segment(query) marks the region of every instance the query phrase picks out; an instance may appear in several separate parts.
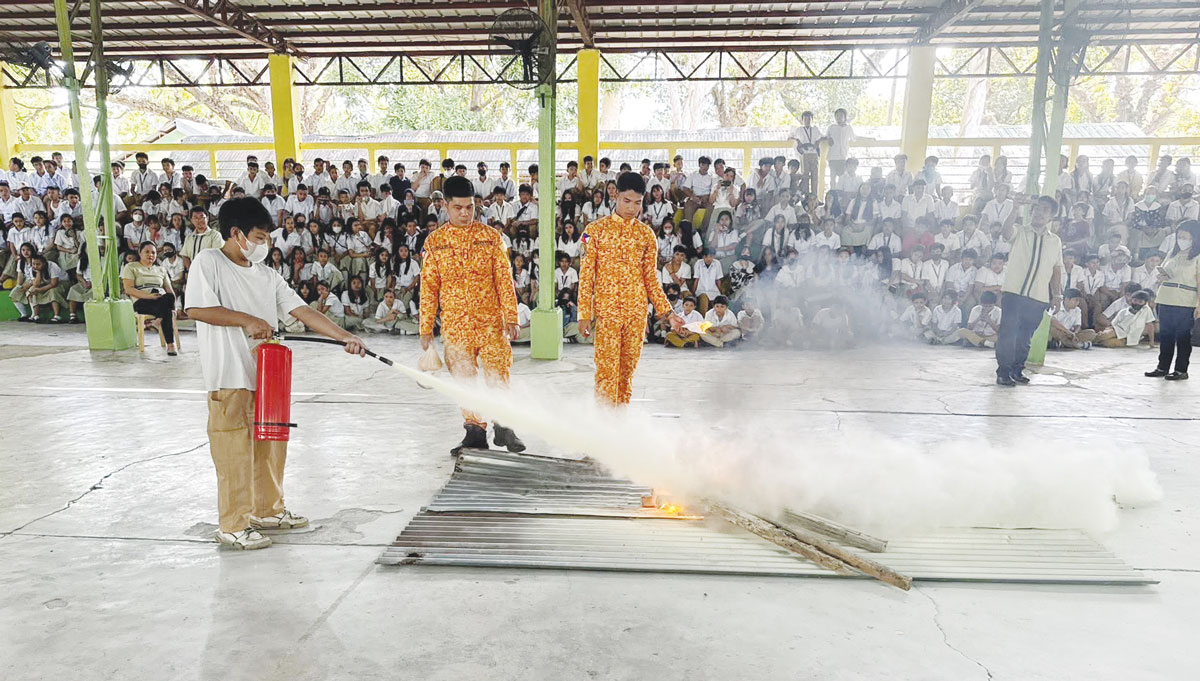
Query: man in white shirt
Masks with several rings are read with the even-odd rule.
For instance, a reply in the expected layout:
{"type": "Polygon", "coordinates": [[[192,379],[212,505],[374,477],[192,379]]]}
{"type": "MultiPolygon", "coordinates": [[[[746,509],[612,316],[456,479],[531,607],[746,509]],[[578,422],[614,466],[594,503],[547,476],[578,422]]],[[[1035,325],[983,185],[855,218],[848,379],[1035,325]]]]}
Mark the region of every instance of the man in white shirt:
{"type": "Polygon", "coordinates": [[[1083,312],[1084,296],[1080,290],[1073,288],[1067,288],[1064,293],[1064,305],[1052,315],[1050,332],[1052,343],[1059,347],[1079,349],[1089,349],[1096,335],[1094,330],[1083,328],[1083,312]]]}
{"type": "Polygon", "coordinates": [[[937,221],[949,220],[957,222],[959,217],[961,208],[959,204],[953,199],[954,191],[953,187],[949,185],[944,185],[941,189],[941,193],[940,200],[936,201],[934,213],[937,221]]]}
{"type": "Polygon", "coordinates": [[[261,202],[271,216],[273,226],[278,227],[282,224],[282,219],[286,204],[285,200],[277,195],[277,189],[274,185],[266,184],[262,188],[263,195],[261,202]]]}
{"type": "Polygon", "coordinates": [[[294,189],[287,198],[285,202],[284,209],[285,213],[294,217],[299,222],[302,215],[305,219],[314,214],[315,208],[315,203],[313,199],[309,194],[309,189],[307,185],[301,183],[296,185],[294,189]]]}
{"type": "Polygon", "coordinates": [[[578,173],[578,163],[572,160],[568,162],[566,169],[565,175],[559,178],[556,183],[556,201],[560,199],[565,192],[571,192],[577,201],[582,197],[584,190],[584,182],[578,173]]]}
{"type": "Polygon", "coordinates": [[[477,165],[477,177],[472,180],[473,185],[476,197],[481,198],[486,206],[491,201],[493,192],[494,182],[488,175],[488,165],[481,161],[477,165]]]}
{"type": "Polygon", "coordinates": [[[988,292],[983,295],[979,305],[975,305],[970,311],[966,328],[961,330],[960,335],[962,339],[974,346],[994,348],[1002,317],[1001,309],[996,305],[997,298],[994,293],[988,292]]]}
{"type": "Polygon", "coordinates": [[[849,155],[849,145],[857,139],[854,130],[847,122],[848,116],[846,109],[840,108],[834,111],[835,123],[826,130],[824,139],[829,142],[828,155],[828,163],[830,171],[834,177],[841,175],[845,172],[845,162],[849,155]]]}
{"type": "Polygon", "coordinates": [[[901,153],[894,156],[894,169],[889,172],[885,178],[886,184],[893,186],[898,196],[902,197],[907,195],[909,187],[912,181],[912,174],[906,169],[908,158],[906,154],[901,153]]]}
{"type": "Polygon", "coordinates": [[[934,212],[934,199],[925,192],[926,186],[924,180],[918,178],[912,182],[912,194],[905,196],[901,203],[901,210],[904,227],[911,229],[919,218],[931,216],[934,212]]]}
{"type": "Polygon", "coordinates": [[[1139,161],[1136,155],[1128,155],[1125,160],[1126,169],[1116,175],[1115,182],[1125,182],[1129,190],[1129,195],[1135,199],[1141,196],[1144,181],[1143,177],[1137,169],[1139,161]]]}
{"type": "Polygon", "coordinates": [[[1181,222],[1185,220],[1195,220],[1200,219],[1200,203],[1193,198],[1193,186],[1188,184],[1182,186],[1177,200],[1168,205],[1166,216],[1168,226],[1175,228],[1181,222]]]}
{"type": "Polygon", "coordinates": [[[664,265],[660,274],[660,283],[665,286],[672,283],[679,286],[682,295],[690,295],[692,272],[690,265],[686,261],[686,249],[682,246],[676,246],[672,254],[672,261],[664,265]]]}
{"type": "Polygon", "coordinates": [[[837,251],[841,246],[841,237],[833,230],[837,222],[831,217],[827,217],[821,220],[822,231],[814,235],[810,240],[812,249],[818,249],[822,247],[826,247],[833,251],[837,251]]]}
{"type": "Polygon", "coordinates": [[[512,219],[515,214],[515,208],[512,203],[507,200],[506,189],[498,185],[492,191],[491,202],[485,211],[485,222],[490,225],[496,226],[502,229],[507,226],[508,222],[512,219]]]}
{"type": "Polygon", "coordinates": [[[961,308],[969,310],[975,305],[976,300],[972,295],[977,274],[975,263],[979,255],[974,249],[963,249],[959,257],[959,261],[948,268],[944,276],[944,284],[947,289],[955,291],[961,308]]]}
{"type": "Polygon", "coordinates": [[[307,520],[285,508],[282,487],[287,442],[253,439],[254,392],[256,388],[255,345],[272,337],[281,320],[290,314],[315,332],[345,343],[347,353],[364,355],[364,342],[328,321],[324,316],[306,306],[279,274],[262,263],[269,252],[270,216],[257,199],[230,199],[222,208],[219,219],[225,240],[223,247],[199,252],[190,269],[186,301],[188,316],[196,321],[201,367],[208,396],[210,451],[217,473],[220,526],[215,538],[223,545],[240,549],[253,549],[269,547],[271,540],[257,532],[261,529],[284,530],[307,526],[307,520]]]}
{"type": "Polygon", "coordinates": [[[1172,164],[1172,157],[1168,155],[1162,155],[1158,160],[1157,167],[1147,180],[1147,186],[1153,185],[1157,188],[1160,194],[1165,195],[1169,192],[1176,181],[1175,173],[1171,166],[1172,164]]]}
{"type": "Polygon", "coordinates": [[[691,222],[696,211],[702,208],[707,209],[711,207],[711,197],[718,178],[710,172],[711,160],[708,156],[701,156],[699,160],[699,170],[687,176],[682,188],[686,197],[685,206],[685,218],[691,222]]]}
{"type": "Polygon", "coordinates": [[[412,179],[414,195],[424,210],[430,202],[430,196],[432,189],[432,185],[436,175],[432,170],[431,163],[425,159],[421,159],[419,163],[419,168],[417,173],[412,179]]]}
{"type": "Polygon", "coordinates": [[[800,191],[804,194],[816,192],[816,179],[818,171],[820,148],[820,141],[826,137],[820,128],[812,125],[813,115],[811,111],[804,111],[801,115],[801,125],[790,132],[789,139],[795,143],[795,150],[800,154],[802,163],[800,191]]]}
{"type": "Polygon", "coordinates": [[[942,244],[936,243],[930,249],[930,257],[922,265],[920,278],[924,283],[925,290],[934,296],[943,290],[946,276],[950,266],[948,261],[943,258],[945,249],[942,244]]]}
{"type": "Polygon", "coordinates": [[[19,212],[19,199],[12,194],[9,184],[5,183],[0,183],[0,228],[2,228],[10,223],[14,214],[19,212]]]}
{"type": "Polygon", "coordinates": [[[768,224],[774,224],[775,217],[781,215],[785,218],[785,224],[789,227],[796,226],[799,222],[795,207],[790,204],[790,192],[786,189],[782,189],[777,192],[777,202],[768,212],[765,218],[768,224]]]}
{"type": "Polygon", "coordinates": [[[131,191],[134,195],[136,201],[138,201],[150,191],[156,189],[158,182],[158,174],[148,168],[148,157],[146,153],[142,152],[138,152],[135,156],[137,168],[133,170],[130,177],[131,191]]]}
{"type": "Polygon", "coordinates": [[[1016,216],[1014,203],[1009,197],[1009,189],[1007,184],[996,184],[994,191],[994,198],[985,205],[982,214],[982,222],[986,225],[990,225],[996,222],[1000,222],[1007,228],[1012,224],[1016,216]]]}
{"type": "Polygon", "coordinates": [[[377,159],[378,172],[370,175],[367,180],[370,184],[372,195],[379,199],[378,192],[383,185],[389,184],[392,174],[389,170],[390,159],[386,156],[380,155],[377,159]]]}
{"type": "MultiPolygon", "coordinates": [[[[181,188],[182,175],[176,171],[174,159],[168,158],[164,158],[161,162],[162,173],[158,175],[158,184],[168,184],[172,189],[181,188]]],[[[170,197],[162,197],[167,201],[170,197]]]]}
{"type": "Polygon", "coordinates": [[[893,219],[898,222],[902,220],[902,206],[901,202],[896,200],[897,192],[897,187],[891,184],[886,184],[883,189],[883,198],[874,205],[876,216],[879,220],[893,219]]]}
{"type": "Polygon", "coordinates": [[[120,161],[113,161],[111,165],[113,197],[121,199],[121,203],[116,204],[118,208],[117,213],[121,212],[120,207],[123,203],[130,193],[130,183],[129,178],[123,175],[124,163],[120,161]]]}
{"type": "MultiPolygon", "coordinates": [[[[712,309],[706,312],[704,319],[712,325],[701,335],[701,339],[708,345],[719,348],[728,343],[738,340],[742,336],[737,316],[729,310],[727,297],[718,294],[712,298],[712,309]]],[[[717,262],[718,268],[721,263],[717,262]]]]}
{"type": "Polygon", "coordinates": [[[506,200],[509,202],[515,201],[517,197],[517,184],[510,175],[511,168],[509,162],[502,162],[499,167],[500,176],[494,181],[495,187],[503,189],[506,200]]]}
{"type": "Polygon", "coordinates": [[[332,194],[334,182],[327,171],[323,159],[317,158],[313,160],[312,173],[304,179],[310,193],[316,193],[322,188],[330,188],[332,194]]]}
{"type": "Polygon", "coordinates": [[[267,182],[267,178],[259,171],[259,163],[251,161],[247,163],[247,171],[238,178],[235,185],[242,187],[248,197],[259,198],[264,192],[264,188],[267,182]]]}
{"type": "Polygon", "coordinates": [[[902,248],[901,238],[894,233],[895,223],[893,218],[882,219],[880,232],[872,236],[867,246],[868,251],[877,251],[882,248],[887,248],[892,258],[898,257],[902,248]]]}
{"type": "Polygon", "coordinates": [[[17,201],[17,211],[22,214],[27,222],[32,224],[34,213],[41,211],[45,211],[45,207],[40,197],[35,195],[32,187],[26,183],[21,183],[18,188],[19,190],[19,197],[17,201]]]}
{"type": "Polygon", "coordinates": [[[755,190],[756,195],[760,202],[768,203],[774,200],[774,195],[780,188],[777,178],[773,172],[773,159],[764,157],[759,160],[757,171],[750,173],[747,179],[747,187],[755,190]]]}
{"type": "Polygon", "coordinates": [[[695,283],[695,289],[694,293],[698,299],[698,304],[702,314],[707,314],[713,301],[721,295],[720,287],[724,274],[720,260],[715,259],[715,251],[711,248],[705,248],[702,260],[696,262],[693,268],[695,283]]]}

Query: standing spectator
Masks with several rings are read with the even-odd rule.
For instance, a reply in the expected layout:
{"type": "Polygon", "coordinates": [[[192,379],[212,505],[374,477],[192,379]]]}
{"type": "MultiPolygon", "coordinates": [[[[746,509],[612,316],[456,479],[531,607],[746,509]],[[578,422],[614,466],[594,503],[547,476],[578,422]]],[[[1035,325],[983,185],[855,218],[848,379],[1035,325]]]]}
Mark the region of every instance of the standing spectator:
{"type": "Polygon", "coordinates": [[[701,156],[699,160],[699,167],[697,172],[688,175],[682,187],[686,200],[684,205],[685,211],[685,219],[692,221],[696,211],[700,209],[709,209],[712,205],[712,195],[718,179],[709,172],[712,160],[706,156],[701,156]]]}
{"type": "Polygon", "coordinates": [[[1192,343],[1192,332],[1197,314],[1198,292],[1200,285],[1200,222],[1190,220],[1182,223],[1176,236],[1176,242],[1166,262],[1159,268],[1161,283],[1157,299],[1157,310],[1160,328],[1159,334],[1160,348],[1157,369],[1144,374],[1149,377],[1163,377],[1169,380],[1187,380],[1192,343]],[[1174,358],[1174,372],[1169,371],[1174,358]]]}
{"type": "Polygon", "coordinates": [[[830,172],[834,177],[841,176],[845,171],[845,164],[848,157],[850,144],[857,139],[854,131],[847,121],[848,114],[845,108],[838,108],[834,113],[835,122],[826,131],[824,139],[829,142],[828,153],[828,164],[830,172]]]}
{"type": "Polygon", "coordinates": [[[1033,333],[1040,324],[1048,307],[1055,309],[1061,304],[1062,241],[1048,230],[1051,218],[1058,210],[1057,202],[1052,197],[1040,196],[1032,207],[1030,227],[1021,227],[1014,236],[1007,272],[1003,285],[1003,319],[996,347],[998,384],[1008,386],[1028,383],[1029,379],[1022,374],[1033,333]]]}
{"type": "Polygon", "coordinates": [[[1130,196],[1134,198],[1141,196],[1144,182],[1143,177],[1137,169],[1138,165],[1138,158],[1133,155],[1128,155],[1125,160],[1125,169],[1116,175],[1116,182],[1125,182],[1128,188],[1130,196]]]}
{"type": "Polygon", "coordinates": [[[816,181],[818,173],[820,154],[820,141],[826,137],[819,128],[812,125],[813,115],[811,111],[804,111],[801,115],[801,125],[791,131],[789,139],[795,142],[795,149],[801,157],[800,184],[798,190],[804,194],[817,192],[816,181]]]}

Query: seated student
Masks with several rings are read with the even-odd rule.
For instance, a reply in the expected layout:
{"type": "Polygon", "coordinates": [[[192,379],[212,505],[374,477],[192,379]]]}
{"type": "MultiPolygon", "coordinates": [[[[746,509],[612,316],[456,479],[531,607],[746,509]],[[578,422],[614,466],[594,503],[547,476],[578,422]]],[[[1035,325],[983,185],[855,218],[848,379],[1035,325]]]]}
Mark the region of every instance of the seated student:
{"type": "Polygon", "coordinates": [[[1007,255],[995,253],[991,257],[989,267],[978,269],[972,296],[976,299],[982,299],[982,294],[989,291],[995,293],[1000,300],[1001,296],[1001,289],[1003,285],[1006,271],[1007,255]]]}
{"type": "Polygon", "coordinates": [[[932,344],[951,344],[959,342],[961,335],[961,329],[962,311],[956,304],[957,296],[953,291],[945,291],[941,297],[941,304],[932,310],[930,324],[923,337],[932,344]]]}
{"type": "Polygon", "coordinates": [[[518,297],[517,308],[517,314],[518,336],[513,342],[518,343],[529,343],[531,340],[531,328],[532,312],[529,306],[529,294],[525,293],[518,297]]]}
{"type": "Polygon", "coordinates": [[[910,295],[915,291],[922,291],[924,284],[923,276],[924,256],[925,252],[923,246],[914,246],[910,252],[910,257],[901,261],[897,272],[899,279],[898,291],[903,294],[910,295]]]}
{"type": "Polygon", "coordinates": [[[686,261],[687,249],[683,245],[673,247],[672,260],[666,263],[661,270],[660,281],[663,286],[672,283],[676,284],[684,294],[691,294],[692,268],[686,261]]]}
{"type": "Polygon", "coordinates": [[[306,265],[300,277],[302,281],[317,282],[324,281],[328,283],[331,290],[340,290],[344,281],[343,274],[330,260],[330,253],[328,248],[321,248],[317,253],[316,262],[306,265]]]}
{"type": "Polygon", "coordinates": [[[944,250],[941,244],[935,244],[930,250],[930,258],[923,263],[920,278],[927,293],[932,296],[943,290],[946,276],[950,267],[949,262],[942,257],[944,250]]]}
{"type": "Polygon", "coordinates": [[[997,305],[997,296],[992,292],[986,292],[981,296],[980,304],[973,307],[969,315],[966,328],[962,329],[960,335],[963,340],[977,347],[983,347],[994,348],[1000,325],[1002,312],[997,305]]]}
{"type": "Polygon", "coordinates": [[[45,257],[34,252],[22,265],[18,272],[18,286],[11,291],[10,300],[17,307],[21,314],[19,321],[29,321],[40,322],[40,307],[49,304],[53,310],[52,323],[64,323],[63,309],[66,305],[65,295],[69,282],[67,276],[55,263],[47,261],[45,257]]]}
{"type": "Polygon", "coordinates": [[[331,321],[343,328],[345,324],[345,309],[343,304],[336,295],[332,293],[329,283],[325,281],[319,281],[317,285],[317,297],[308,306],[324,315],[331,321]]]}
{"type": "Polygon", "coordinates": [[[727,343],[738,340],[741,336],[737,318],[728,308],[728,301],[725,296],[717,295],[712,300],[712,309],[706,313],[705,320],[713,325],[705,333],[701,334],[701,339],[706,343],[714,347],[722,347],[727,343]]]}
{"type": "MultiPolygon", "coordinates": [[[[682,328],[679,332],[672,331],[667,334],[664,345],[680,348],[688,346],[698,347],[701,338],[700,334],[682,328]]],[[[689,295],[684,299],[683,306],[684,312],[682,318],[685,325],[703,322],[704,318],[696,309],[696,299],[689,295]]]]}
{"type": "Polygon", "coordinates": [[[1064,293],[1063,305],[1052,315],[1050,333],[1051,338],[1050,347],[1058,348],[1090,349],[1096,335],[1095,331],[1083,328],[1083,314],[1084,296],[1080,290],[1073,288],[1068,288],[1064,293]]]}
{"type": "Polygon", "coordinates": [[[932,312],[927,305],[927,296],[919,291],[911,295],[911,303],[899,318],[900,336],[919,340],[925,338],[925,334],[929,331],[932,316],[932,312]]]}
{"type": "Polygon", "coordinates": [[[715,260],[715,254],[712,248],[705,248],[702,259],[694,264],[693,269],[695,284],[695,289],[694,293],[697,297],[701,314],[708,314],[711,302],[721,295],[721,289],[724,282],[724,274],[720,260],[715,260]]]}
{"type": "Polygon", "coordinates": [[[365,320],[363,324],[366,329],[373,332],[388,332],[415,335],[419,332],[418,324],[410,315],[403,302],[398,299],[393,289],[384,290],[383,298],[377,307],[374,316],[365,320]]]}
{"type": "Polygon", "coordinates": [[[362,329],[364,320],[368,313],[370,302],[363,280],[357,275],[351,277],[346,289],[341,296],[341,301],[344,312],[344,328],[348,330],[355,329],[362,329]]]}
{"type": "MultiPolygon", "coordinates": [[[[666,339],[668,333],[671,329],[669,315],[655,320],[652,316],[649,327],[648,341],[654,343],[663,343],[666,339]]],[[[681,317],[683,313],[683,300],[679,285],[673,283],[663,286],[665,295],[672,306],[672,311],[681,317]]]]}
{"type": "Polygon", "coordinates": [[[744,340],[749,341],[756,337],[765,328],[765,320],[761,311],[752,300],[744,300],[742,303],[742,308],[737,315],[738,326],[744,340]]]}
{"type": "Polygon", "coordinates": [[[555,291],[565,290],[569,290],[577,294],[579,280],[578,273],[575,269],[571,267],[571,256],[564,252],[558,252],[557,257],[558,267],[555,271],[555,291]]]}
{"type": "Polygon", "coordinates": [[[1149,291],[1140,290],[1131,295],[1128,307],[1121,309],[1112,320],[1112,325],[1096,335],[1095,342],[1105,347],[1136,347],[1143,337],[1147,337],[1152,348],[1155,343],[1155,316],[1149,305],[1152,296],[1149,291]]]}
{"type": "Polygon", "coordinates": [[[1128,249],[1120,245],[1110,256],[1108,263],[1103,269],[1104,275],[1104,282],[1100,290],[1100,306],[1106,307],[1119,297],[1124,286],[1133,281],[1133,274],[1132,269],[1129,265],[1130,259],[1128,249]]]}
{"type": "Polygon", "coordinates": [[[820,308],[813,316],[808,326],[812,347],[822,349],[838,349],[852,346],[854,342],[854,336],[844,302],[839,298],[834,298],[829,304],[820,308]]]}
{"type": "Polygon", "coordinates": [[[977,254],[975,250],[970,248],[964,248],[960,254],[958,262],[948,268],[944,278],[945,289],[954,291],[958,298],[960,308],[969,311],[975,308],[976,300],[973,295],[974,284],[977,276],[977,269],[975,265],[977,254]]]}
{"type": "Polygon", "coordinates": [[[1143,289],[1150,290],[1152,293],[1157,291],[1160,283],[1158,269],[1162,264],[1164,258],[1164,254],[1158,251],[1153,251],[1146,258],[1143,265],[1133,270],[1133,277],[1132,281],[1137,284],[1143,289]]]}
{"type": "Polygon", "coordinates": [[[1137,284],[1130,282],[1122,287],[1122,295],[1113,301],[1101,312],[1097,313],[1095,321],[1095,330],[1100,331],[1104,330],[1112,326],[1112,322],[1120,311],[1129,307],[1132,302],[1132,296],[1142,289],[1137,284]]]}
{"type": "Polygon", "coordinates": [[[1122,235],[1117,231],[1111,231],[1108,236],[1106,243],[1099,246],[1098,253],[1102,266],[1107,266],[1111,258],[1118,250],[1122,248],[1122,235]]]}
{"type": "Polygon", "coordinates": [[[1095,329],[1098,320],[1104,308],[1100,304],[1100,290],[1104,283],[1105,274],[1101,268],[1100,259],[1097,254],[1089,254],[1084,261],[1086,266],[1078,280],[1071,276],[1071,287],[1079,289],[1085,299],[1082,307],[1083,327],[1087,329],[1095,329]]]}
{"type": "Polygon", "coordinates": [[[961,234],[954,231],[955,221],[950,219],[942,219],[939,224],[939,233],[934,236],[935,245],[942,245],[945,254],[952,259],[963,248],[961,234]]]}

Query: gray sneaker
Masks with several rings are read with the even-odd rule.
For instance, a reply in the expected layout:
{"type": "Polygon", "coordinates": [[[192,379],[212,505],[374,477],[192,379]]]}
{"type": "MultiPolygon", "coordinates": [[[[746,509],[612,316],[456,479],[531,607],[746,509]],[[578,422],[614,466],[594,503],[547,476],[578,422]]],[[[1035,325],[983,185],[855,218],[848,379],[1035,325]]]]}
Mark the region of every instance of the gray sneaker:
{"type": "Polygon", "coordinates": [[[272,540],[252,528],[233,533],[218,531],[213,536],[221,546],[236,550],[252,550],[265,548],[271,545],[272,540]]]}

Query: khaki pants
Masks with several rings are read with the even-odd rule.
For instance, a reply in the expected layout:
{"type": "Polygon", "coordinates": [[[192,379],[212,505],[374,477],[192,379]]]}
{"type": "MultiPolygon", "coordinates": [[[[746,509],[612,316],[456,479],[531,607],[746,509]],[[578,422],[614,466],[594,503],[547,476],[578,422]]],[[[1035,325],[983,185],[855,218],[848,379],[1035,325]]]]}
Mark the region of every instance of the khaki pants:
{"type": "Polygon", "coordinates": [[[731,342],[741,338],[741,331],[737,329],[732,329],[721,333],[709,333],[701,334],[701,340],[714,347],[723,347],[725,343],[731,342]]]}
{"type": "Polygon", "coordinates": [[[210,452],[216,469],[220,531],[237,532],[248,528],[250,516],[267,517],[282,513],[284,509],[282,486],[287,443],[274,441],[256,441],[252,439],[255,393],[244,389],[222,389],[208,394],[210,452]]]}
{"type": "Polygon", "coordinates": [[[983,336],[969,329],[961,329],[959,335],[962,339],[974,346],[979,347],[994,347],[997,336],[993,335],[983,336]]]}

